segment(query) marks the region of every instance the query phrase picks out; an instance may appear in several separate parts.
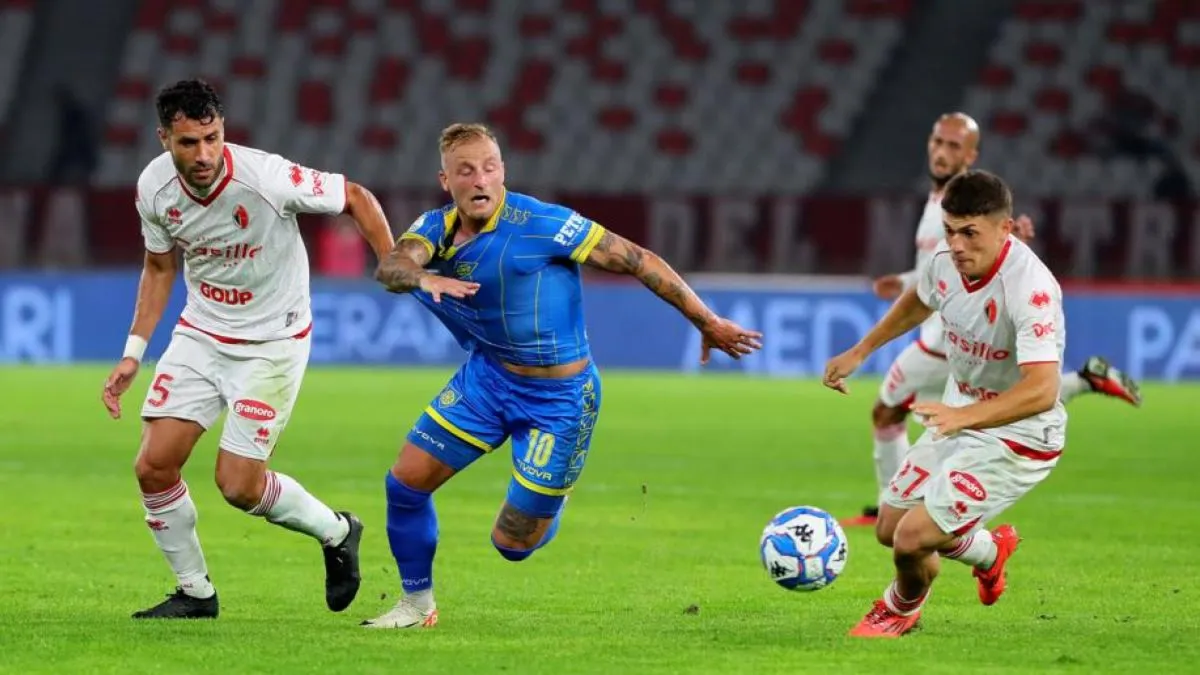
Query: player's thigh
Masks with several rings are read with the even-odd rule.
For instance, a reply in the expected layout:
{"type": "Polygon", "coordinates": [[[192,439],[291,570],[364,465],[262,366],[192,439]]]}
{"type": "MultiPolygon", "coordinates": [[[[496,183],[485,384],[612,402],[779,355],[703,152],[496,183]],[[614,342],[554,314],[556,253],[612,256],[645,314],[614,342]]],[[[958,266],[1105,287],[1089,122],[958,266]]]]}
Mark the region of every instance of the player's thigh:
{"type": "Polygon", "coordinates": [[[911,510],[925,499],[931,478],[940,470],[946,451],[944,446],[946,439],[935,439],[931,432],[925,431],[909,449],[896,473],[882,491],[880,503],[901,511],[911,510]]]}
{"type": "Polygon", "coordinates": [[[257,344],[222,345],[223,358],[217,362],[218,381],[228,413],[220,441],[221,450],[255,461],[264,462],[271,456],[280,437],[286,428],[299,393],[307,365],[311,343],[308,338],[276,340],[257,344]]]}
{"type": "Polygon", "coordinates": [[[1055,462],[1032,459],[1019,455],[998,438],[981,432],[963,432],[950,439],[956,442],[955,450],[947,456],[939,472],[929,482],[925,505],[933,521],[947,534],[963,535],[985,524],[1008,508],[1048,476],[1055,462]]]}
{"type": "Polygon", "coordinates": [[[941,397],[949,375],[949,367],[946,359],[930,354],[921,348],[916,341],[908,345],[892,363],[881,385],[878,396],[880,401],[889,407],[896,408],[906,406],[917,400],[937,400],[941,397]]]}
{"type": "Polygon", "coordinates": [[[152,375],[142,407],[143,432],[134,468],[144,491],[153,492],[169,488],[179,480],[179,470],[187,461],[195,444],[204,432],[217,422],[221,411],[221,397],[216,384],[208,377],[215,355],[210,345],[188,334],[176,332],[152,375]]]}
{"type": "Polygon", "coordinates": [[[194,422],[206,430],[216,423],[222,408],[221,394],[217,383],[212,376],[215,371],[219,355],[214,345],[208,339],[177,330],[162,357],[157,363],[142,406],[141,415],[144,420],[149,421],[160,418],[172,418],[194,422]]]}
{"type": "MultiPolygon", "coordinates": [[[[473,355],[455,374],[450,381],[425,409],[406,436],[406,444],[395,468],[411,471],[413,466],[427,465],[422,454],[427,455],[455,472],[461,471],[478,459],[503,444],[507,438],[499,396],[477,360],[482,357],[473,355]],[[407,449],[411,446],[419,449],[421,453],[413,453],[407,449]],[[411,458],[405,460],[404,454],[412,454],[411,458]]],[[[433,471],[437,465],[429,465],[433,471]]]]}
{"type": "Polygon", "coordinates": [[[512,430],[512,450],[513,474],[508,495],[508,503],[528,514],[540,517],[551,517],[556,514],[563,500],[579,479],[585,466],[602,401],[602,389],[599,374],[593,365],[569,381],[535,387],[522,396],[524,418],[512,430]]]}

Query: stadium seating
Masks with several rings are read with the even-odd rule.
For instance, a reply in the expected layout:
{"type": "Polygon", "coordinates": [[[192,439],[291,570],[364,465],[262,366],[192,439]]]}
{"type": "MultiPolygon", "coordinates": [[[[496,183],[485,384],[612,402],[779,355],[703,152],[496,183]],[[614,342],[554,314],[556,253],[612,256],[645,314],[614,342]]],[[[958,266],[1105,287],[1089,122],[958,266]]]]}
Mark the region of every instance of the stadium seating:
{"type": "Polygon", "coordinates": [[[99,183],[114,185],[131,183],[143,163],[159,151],[152,130],[152,95],[157,86],[195,74],[213,80],[227,100],[230,138],[269,149],[312,165],[343,170],[371,186],[431,186],[436,168],[435,141],[438,130],[452,120],[486,120],[502,132],[511,182],[534,188],[617,192],[653,189],[738,191],[757,187],[780,193],[805,193],[821,178],[823,166],[855,123],[877,73],[900,38],[912,0],[744,0],[737,3],[676,0],[268,0],[143,0],[124,58],[123,75],[110,108],[99,183]],[[777,133],[780,141],[764,144],[760,140],[777,133]]]}
{"type": "Polygon", "coordinates": [[[1113,147],[1114,108],[1122,108],[1151,139],[1161,139],[1175,151],[1194,184],[1200,184],[1200,99],[1194,91],[1200,78],[1200,4],[1186,0],[1159,0],[1155,2],[1113,3],[1078,0],[1019,2],[1013,16],[1004,23],[977,84],[967,92],[963,109],[974,113],[984,130],[982,164],[1011,178],[1015,189],[1023,194],[1081,196],[1101,190],[1112,196],[1151,197],[1168,161],[1154,154],[1153,144],[1141,143],[1148,155],[1108,152],[1113,147]]]}
{"type": "Polygon", "coordinates": [[[16,91],[24,55],[33,25],[33,10],[34,0],[0,0],[0,138],[2,136],[16,91]]]}

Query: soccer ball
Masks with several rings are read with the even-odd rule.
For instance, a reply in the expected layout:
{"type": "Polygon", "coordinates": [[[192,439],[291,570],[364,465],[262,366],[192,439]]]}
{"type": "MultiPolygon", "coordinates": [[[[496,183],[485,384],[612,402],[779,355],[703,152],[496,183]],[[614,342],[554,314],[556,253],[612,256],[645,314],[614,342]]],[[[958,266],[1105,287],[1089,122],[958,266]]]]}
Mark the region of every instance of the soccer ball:
{"type": "Polygon", "coordinates": [[[786,509],[774,516],[763,530],[760,540],[760,553],[762,564],[774,582],[786,589],[800,591],[815,591],[832,584],[842,572],[847,560],[848,550],[845,534],[838,522],[827,511],[811,506],[797,506],[786,509]]]}

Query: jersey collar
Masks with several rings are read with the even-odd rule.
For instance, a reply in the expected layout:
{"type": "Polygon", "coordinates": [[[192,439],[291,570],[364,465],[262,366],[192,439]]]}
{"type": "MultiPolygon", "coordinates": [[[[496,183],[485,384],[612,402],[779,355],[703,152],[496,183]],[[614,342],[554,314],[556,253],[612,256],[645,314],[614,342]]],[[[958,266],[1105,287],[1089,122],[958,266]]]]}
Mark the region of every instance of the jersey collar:
{"type": "Polygon", "coordinates": [[[1010,251],[1012,243],[1011,235],[1006,241],[1003,247],[994,263],[987,273],[981,278],[974,280],[970,280],[966,276],[960,275],[964,288],[968,293],[972,293],[981,289],[988,285],[992,279],[996,276],[1010,251]]]}
{"type": "Polygon", "coordinates": [[[223,166],[224,174],[216,186],[203,198],[196,195],[190,190],[185,180],[177,174],[177,179],[186,195],[201,206],[207,206],[213,202],[221,193],[232,179],[234,174],[234,163],[229,146],[226,144],[223,149],[223,166]]]}
{"type": "MultiPolygon", "coordinates": [[[[445,215],[445,237],[444,241],[445,249],[442,257],[448,259],[454,256],[460,247],[453,244],[455,233],[460,223],[457,207],[447,211],[445,215]]],[[[477,235],[463,242],[462,247],[474,241],[481,235],[494,231],[497,227],[507,203],[507,189],[503,188],[501,200],[497,207],[477,235]]]]}

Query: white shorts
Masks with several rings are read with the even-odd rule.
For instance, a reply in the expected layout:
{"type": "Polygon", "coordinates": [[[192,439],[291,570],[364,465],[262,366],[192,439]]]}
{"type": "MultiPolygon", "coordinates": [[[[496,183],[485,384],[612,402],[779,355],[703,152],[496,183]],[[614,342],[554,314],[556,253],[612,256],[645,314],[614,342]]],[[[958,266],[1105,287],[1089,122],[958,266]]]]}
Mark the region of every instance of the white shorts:
{"type": "Polygon", "coordinates": [[[895,508],[910,509],[923,501],[933,521],[947,534],[963,535],[983,525],[1009,507],[1047,477],[1058,461],[1059,453],[1035,450],[985,433],[970,431],[935,440],[928,430],[910,449],[902,465],[882,495],[880,501],[895,508]]]}
{"type": "Polygon", "coordinates": [[[269,458],[287,423],[297,398],[310,353],[311,341],[308,336],[252,343],[227,344],[193,328],[177,325],[167,349],[158,363],[142,411],[143,418],[171,417],[194,421],[207,430],[214,426],[225,407],[230,409],[220,441],[220,448],[244,457],[260,460],[269,458]]]}
{"type": "Polygon", "coordinates": [[[950,375],[950,369],[944,354],[939,354],[928,348],[919,340],[908,345],[892,363],[879,391],[879,400],[889,407],[909,407],[916,401],[941,400],[950,375]]]}

